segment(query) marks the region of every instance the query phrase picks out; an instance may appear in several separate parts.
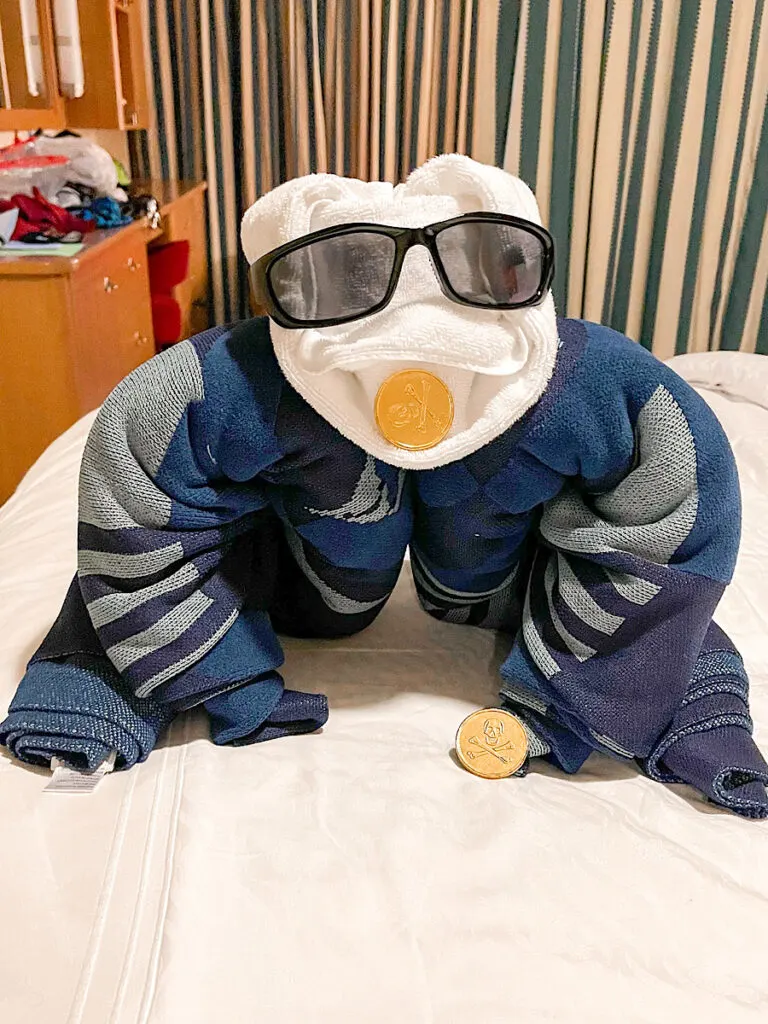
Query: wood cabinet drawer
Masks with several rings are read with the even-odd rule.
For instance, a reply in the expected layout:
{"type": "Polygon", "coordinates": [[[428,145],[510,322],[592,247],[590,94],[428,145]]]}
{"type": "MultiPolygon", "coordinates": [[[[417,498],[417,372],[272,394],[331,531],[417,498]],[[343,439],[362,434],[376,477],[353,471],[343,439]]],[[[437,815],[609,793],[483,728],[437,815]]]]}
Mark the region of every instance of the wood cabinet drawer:
{"type": "Polygon", "coordinates": [[[123,377],[155,353],[145,247],[140,239],[123,245],[115,245],[97,267],[83,269],[72,276],[73,327],[73,343],[76,386],[83,411],[96,407],[123,377]]]}
{"type": "MultiPolygon", "coordinates": [[[[81,416],[99,405],[129,372],[155,354],[146,246],[180,238],[189,238],[191,251],[191,277],[179,293],[186,313],[186,333],[194,333],[206,327],[207,272],[205,238],[204,185],[186,182],[136,181],[135,193],[155,195],[161,208],[163,227],[156,231],[141,221],[116,230],[98,230],[85,237],[82,250],[72,259],[57,256],[4,258],[0,263],[0,506],[41,451],[81,416]]],[[[120,5],[125,12],[139,6],[135,0],[120,5]]],[[[116,7],[117,0],[98,0],[116,7]]]]}
{"type": "Polygon", "coordinates": [[[13,277],[0,275],[0,506],[5,501],[25,472],[50,442],[77,419],[79,414],[67,344],[69,324],[69,303],[64,279],[53,277],[13,277]]]}

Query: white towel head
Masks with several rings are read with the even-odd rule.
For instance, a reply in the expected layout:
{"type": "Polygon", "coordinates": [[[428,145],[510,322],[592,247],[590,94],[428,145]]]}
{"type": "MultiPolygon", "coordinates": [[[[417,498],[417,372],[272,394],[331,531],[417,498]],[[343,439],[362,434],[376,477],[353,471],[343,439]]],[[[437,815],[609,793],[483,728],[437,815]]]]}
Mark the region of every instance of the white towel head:
{"type": "MultiPolygon", "coordinates": [[[[506,311],[464,307],[444,296],[426,249],[417,246],[408,252],[393,300],[380,313],[336,327],[290,330],[270,322],[271,337],[279,363],[288,380],[313,408],[351,440],[381,460],[404,468],[427,469],[462,458],[502,433],[538,400],[552,374],[558,343],[554,305],[549,293],[538,306],[506,311]],[[391,444],[379,431],[374,416],[374,400],[381,383],[398,370],[425,368],[442,379],[453,393],[455,413],[451,429],[440,443],[419,452],[403,449],[391,444]]],[[[309,175],[286,182],[260,198],[243,216],[241,235],[244,252],[250,264],[277,246],[322,228],[353,222],[368,222],[396,226],[420,227],[470,212],[487,211],[517,215],[538,224],[542,223],[534,194],[519,178],[459,154],[437,156],[412,172],[403,184],[364,181],[327,174],[309,175]]]]}

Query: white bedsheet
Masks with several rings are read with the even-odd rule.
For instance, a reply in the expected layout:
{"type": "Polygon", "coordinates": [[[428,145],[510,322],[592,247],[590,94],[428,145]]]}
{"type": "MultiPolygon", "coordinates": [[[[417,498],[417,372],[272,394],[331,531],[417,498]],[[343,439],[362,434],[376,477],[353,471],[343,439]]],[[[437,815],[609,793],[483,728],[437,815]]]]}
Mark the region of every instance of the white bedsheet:
{"type": "MultiPolygon", "coordinates": [[[[44,1021],[48,1024],[251,1024],[256,1021],[436,1024],[557,1021],[575,1024],[689,1021],[735,1024],[768,1020],[768,824],[748,822],[714,809],[685,787],[663,787],[597,754],[575,778],[538,765],[525,780],[484,781],[461,770],[450,754],[457,724],[474,707],[496,702],[496,670],[504,651],[490,633],[435,622],[419,611],[406,577],[373,628],[345,642],[290,642],[285,674],[291,686],[328,693],[332,717],[322,733],[236,749],[214,748],[199,715],[180,718],[146,764],[106,779],[92,797],[42,793],[49,774],[0,757],[0,906],[0,1020],[44,1021]]],[[[4,713],[27,660],[56,615],[75,566],[76,472],[89,416],[51,445],[0,513],[0,715],[4,713]]],[[[744,537],[737,573],[717,617],[743,651],[751,677],[757,741],[768,751],[768,358],[719,354],[676,360],[676,369],[700,385],[730,435],[739,463],[744,500],[744,537]]]]}

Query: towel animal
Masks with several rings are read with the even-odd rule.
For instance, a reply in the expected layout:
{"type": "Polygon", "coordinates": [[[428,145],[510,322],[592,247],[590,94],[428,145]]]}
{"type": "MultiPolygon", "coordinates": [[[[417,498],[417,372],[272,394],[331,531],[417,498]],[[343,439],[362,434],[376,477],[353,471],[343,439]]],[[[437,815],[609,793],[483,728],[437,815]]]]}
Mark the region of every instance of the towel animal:
{"type": "Polygon", "coordinates": [[[535,199],[525,184],[500,170],[449,154],[430,161],[397,186],[315,174],[286,183],[257,201],[242,221],[243,247],[273,316],[213,330],[179,344],[134,371],[105,401],[87,441],[80,478],[78,574],[57,624],[29,665],[0,736],[21,759],[46,762],[52,755],[92,768],[113,748],[119,769],[144,758],[170,715],[202,703],[217,742],[244,743],[317,728],[328,716],[323,697],[284,689],[278,634],[336,638],[363,629],[378,615],[391,593],[410,545],[412,573],[423,610],[448,622],[500,630],[509,648],[501,670],[500,702],[524,723],[531,753],[575,773],[593,750],[636,763],[654,780],[688,782],[717,803],[749,818],[768,815],[768,770],[751,737],[747,680],[741,657],[711,618],[734,569],[740,533],[739,481],[727,439],[710,409],[688,385],[644,349],[604,326],[557,318],[548,285],[548,250],[535,199]],[[321,246],[289,245],[321,231],[321,246]]]}

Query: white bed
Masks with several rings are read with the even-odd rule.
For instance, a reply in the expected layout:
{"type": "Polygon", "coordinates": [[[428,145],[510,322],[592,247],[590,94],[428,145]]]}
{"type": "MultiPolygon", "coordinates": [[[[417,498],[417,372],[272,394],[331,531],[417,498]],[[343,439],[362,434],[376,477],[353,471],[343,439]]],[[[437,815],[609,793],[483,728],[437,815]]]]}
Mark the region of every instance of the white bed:
{"type": "MultiPolygon", "coordinates": [[[[345,642],[290,642],[285,675],[293,687],[328,693],[332,717],[322,733],[236,749],[213,747],[200,716],[180,718],[145,764],[106,779],[92,796],[43,793],[49,775],[0,756],[0,890],[0,1020],[95,1024],[251,1024],[256,1021],[384,1024],[573,1022],[737,1024],[768,1020],[768,823],[751,823],[710,807],[690,789],[657,785],[625,766],[595,755],[576,778],[539,766],[525,780],[484,781],[460,769],[450,754],[457,725],[470,710],[496,701],[496,668],[502,653],[491,633],[437,623],[418,610],[407,578],[373,628],[345,642]]],[[[56,614],[75,566],[76,474],[89,416],[50,446],[0,513],[0,718],[29,658],[56,614]]],[[[676,369],[701,387],[729,433],[739,464],[744,501],[744,537],[736,576],[717,617],[741,648],[750,672],[757,741],[768,751],[768,358],[719,353],[676,360],[676,369]]]]}

